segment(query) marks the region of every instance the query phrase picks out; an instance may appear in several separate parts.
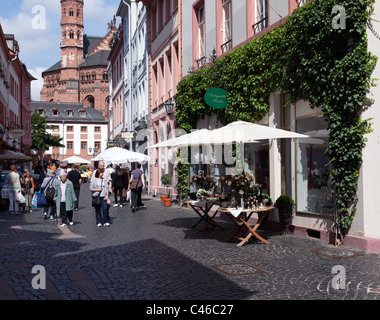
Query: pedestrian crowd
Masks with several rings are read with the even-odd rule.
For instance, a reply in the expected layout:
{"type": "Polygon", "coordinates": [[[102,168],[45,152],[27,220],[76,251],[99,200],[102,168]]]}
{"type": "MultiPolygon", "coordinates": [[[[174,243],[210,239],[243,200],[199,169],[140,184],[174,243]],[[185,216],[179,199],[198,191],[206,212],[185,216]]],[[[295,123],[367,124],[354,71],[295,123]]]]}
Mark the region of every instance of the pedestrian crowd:
{"type": "Polygon", "coordinates": [[[27,168],[20,174],[16,165],[12,164],[5,180],[5,187],[9,201],[9,211],[11,215],[22,213],[33,212],[32,207],[43,207],[43,219],[57,220],[60,216],[61,227],[74,224],[73,218],[74,212],[79,210],[79,202],[81,185],[89,181],[89,188],[92,193],[91,202],[95,212],[95,222],[98,227],[110,226],[109,209],[112,203],[110,194],[114,194],[114,206],[123,207],[124,200],[129,203],[133,213],[143,207],[141,195],[146,183],[140,162],[136,164],[136,169],[130,172],[122,169],[118,166],[114,168],[105,166],[104,162],[100,161],[97,168],[93,170],[78,168],[77,164],[69,168],[54,164],[47,167],[37,166],[32,175],[27,168]]]}

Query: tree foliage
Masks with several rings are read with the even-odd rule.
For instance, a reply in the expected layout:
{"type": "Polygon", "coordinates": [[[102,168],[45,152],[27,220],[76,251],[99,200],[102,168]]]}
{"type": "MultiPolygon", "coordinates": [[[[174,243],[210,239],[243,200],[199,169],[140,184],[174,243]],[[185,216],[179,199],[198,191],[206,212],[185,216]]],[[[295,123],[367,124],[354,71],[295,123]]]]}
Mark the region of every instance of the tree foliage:
{"type": "Polygon", "coordinates": [[[54,126],[46,124],[46,117],[41,116],[39,112],[35,111],[34,112],[31,117],[31,126],[32,140],[32,144],[31,148],[38,150],[47,150],[51,147],[66,147],[60,142],[64,139],[54,136],[46,131],[53,128],[54,126]]]}

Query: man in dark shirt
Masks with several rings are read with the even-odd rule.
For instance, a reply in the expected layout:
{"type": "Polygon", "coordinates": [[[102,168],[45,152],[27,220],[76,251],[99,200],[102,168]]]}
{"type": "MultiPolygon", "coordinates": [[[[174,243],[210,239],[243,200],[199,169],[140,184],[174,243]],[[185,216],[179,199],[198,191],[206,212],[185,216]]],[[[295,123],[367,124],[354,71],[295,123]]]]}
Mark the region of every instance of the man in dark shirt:
{"type": "Polygon", "coordinates": [[[74,210],[77,211],[78,211],[79,204],[80,186],[82,181],[81,176],[81,175],[78,170],[78,166],[77,165],[73,165],[72,169],[67,175],[67,179],[71,181],[73,185],[75,194],[77,199],[74,203],[74,210]]]}

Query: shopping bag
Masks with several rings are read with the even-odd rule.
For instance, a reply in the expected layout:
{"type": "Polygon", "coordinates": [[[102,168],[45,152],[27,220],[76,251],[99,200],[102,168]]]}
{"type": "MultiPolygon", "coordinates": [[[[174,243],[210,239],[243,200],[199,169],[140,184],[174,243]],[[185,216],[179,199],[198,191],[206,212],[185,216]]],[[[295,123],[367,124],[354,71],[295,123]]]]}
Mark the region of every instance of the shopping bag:
{"type": "Polygon", "coordinates": [[[20,201],[22,194],[20,191],[19,194],[18,192],[15,199],[18,203],[20,201]]]}
{"type": "Polygon", "coordinates": [[[18,200],[20,204],[25,204],[26,203],[26,199],[25,198],[22,194],[23,193],[20,193],[19,200],[18,200]]]}
{"type": "Polygon", "coordinates": [[[44,192],[39,191],[37,194],[37,206],[39,207],[43,207],[47,205],[47,202],[44,192]]]}
{"type": "Polygon", "coordinates": [[[32,199],[32,206],[36,208],[38,207],[37,202],[37,192],[35,192],[32,199]]]}

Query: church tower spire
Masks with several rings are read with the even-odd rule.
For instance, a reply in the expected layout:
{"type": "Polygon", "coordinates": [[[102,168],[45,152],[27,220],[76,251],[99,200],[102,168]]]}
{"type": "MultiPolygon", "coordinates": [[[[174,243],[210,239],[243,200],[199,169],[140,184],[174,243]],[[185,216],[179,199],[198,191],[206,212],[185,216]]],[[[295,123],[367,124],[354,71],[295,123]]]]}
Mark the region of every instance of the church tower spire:
{"type": "Polygon", "coordinates": [[[78,81],[78,67],[83,61],[84,52],[83,37],[84,26],[83,23],[83,0],[61,0],[61,71],[61,80],[71,80],[78,81]]]}

